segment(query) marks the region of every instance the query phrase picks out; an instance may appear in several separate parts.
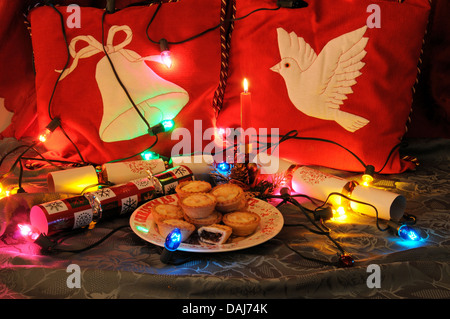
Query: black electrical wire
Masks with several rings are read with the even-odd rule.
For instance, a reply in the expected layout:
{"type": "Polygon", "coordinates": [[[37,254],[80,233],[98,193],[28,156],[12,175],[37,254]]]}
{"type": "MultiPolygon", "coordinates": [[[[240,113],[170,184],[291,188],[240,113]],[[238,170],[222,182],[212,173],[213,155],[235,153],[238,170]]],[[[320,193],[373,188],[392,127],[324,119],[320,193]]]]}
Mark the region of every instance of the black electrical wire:
{"type": "MultiPolygon", "coordinates": [[[[292,130],[287,133],[283,135],[253,135],[253,137],[279,138],[277,142],[273,144],[269,142],[264,146],[258,146],[257,149],[259,151],[266,151],[272,148],[272,152],[283,142],[291,139],[302,140],[310,140],[333,144],[342,148],[354,157],[365,169],[368,165],[357,155],[352,151],[346,147],[339,143],[332,140],[320,138],[310,137],[300,137],[297,130],[292,130]]],[[[404,143],[398,143],[391,149],[388,155],[384,164],[380,170],[376,171],[376,173],[380,173],[385,167],[389,161],[395,150],[404,143]]],[[[223,153],[232,148],[236,147],[240,145],[240,143],[234,143],[234,144],[224,149],[219,152],[214,152],[210,155],[214,155],[223,153]]],[[[185,156],[191,155],[195,155],[200,152],[194,152],[187,154],[182,154],[185,156]]],[[[262,143],[258,139],[256,143],[262,143]]]]}
{"type": "Polygon", "coordinates": [[[25,147],[29,147],[29,145],[22,144],[22,145],[17,146],[9,151],[4,155],[3,156],[0,160],[0,167],[2,166],[3,162],[8,156],[21,148],[25,147]]]}
{"type": "MultiPolygon", "coordinates": [[[[292,204],[296,207],[306,216],[309,221],[317,230],[317,231],[307,228],[312,232],[317,234],[326,236],[335,246],[339,250],[341,255],[348,255],[344,248],[334,239],[331,236],[330,231],[327,227],[325,230],[314,221],[311,217],[309,213],[311,210],[306,209],[292,196],[296,195],[283,194],[285,195],[272,195],[268,197],[273,198],[283,199],[283,204],[288,203],[292,204]]],[[[325,265],[329,265],[336,266],[336,263],[322,260],[316,258],[308,257],[302,254],[296,250],[283,240],[280,240],[285,246],[294,252],[298,255],[307,260],[313,261],[325,265]]],[[[308,227],[303,224],[292,224],[289,226],[295,226],[308,227]]]]}
{"type": "Polygon", "coordinates": [[[381,169],[375,172],[376,173],[381,173],[381,172],[385,167],[388,163],[390,158],[393,154],[396,149],[405,144],[403,143],[405,142],[401,142],[397,144],[393,147],[388,155],[386,160],[384,164],[381,169]]]}
{"type": "MultiPolygon", "coordinates": [[[[48,114],[50,119],[53,120],[54,118],[51,111],[51,106],[57,86],[64,72],[67,68],[70,61],[70,51],[66,33],[64,25],[65,24],[64,19],[61,13],[55,8],[53,4],[49,3],[48,5],[57,13],[60,19],[61,29],[67,52],[67,58],[64,66],[56,81],[54,86],[49,100],[48,109],[48,114]]],[[[64,135],[74,147],[82,163],[86,163],[79,149],[63,128],[62,124],[60,124],[59,127],[61,131],[64,135]]]]}
{"type": "MultiPolygon", "coordinates": [[[[306,137],[298,136],[298,130],[292,130],[285,134],[276,136],[271,134],[270,137],[277,137],[279,138],[278,142],[273,145],[270,145],[270,147],[275,146],[276,149],[281,143],[290,139],[301,140],[309,140],[323,142],[333,144],[343,149],[353,156],[365,169],[368,166],[361,158],[352,151],[346,147],[339,143],[332,140],[322,138],[310,137],[306,137]]],[[[393,147],[388,155],[384,164],[380,170],[376,171],[376,173],[380,173],[385,167],[396,149],[403,145],[403,142],[400,142],[393,147]]]]}
{"type": "MultiPolygon", "coordinates": [[[[283,135],[278,135],[279,141],[275,144],[275,148],[276,147],[283,142],[289,140],[289,139],[304,140],[308,140],[324,142],[336,145],[337,146],[342,148],[352,155],[356,160],[360,162],[363,167],[366,168],[367,166],[361,158],[357,156],[354,152],[339,143],[332,140],[320,138],[312,137],[304,137],[298,136],[298,131],[296,130],[292,130],[287,133],[283,135]]],[[[270,137],[274,137],[273,135],[270,137]]]]}
{"type": "Polygon", "coordinates": [[[4,156],[0,162],[2,163],[5,158],[14,151],[15,151],[22,147],[27,147],[26,150],[21,153],[16,159],[12,165],[8,172],[4,173],[1,177],[0,180],[7,176],[8,175],[14,170],[17,165],[21,160],[22,156],[27,153],[31,148],[32,150],[37,143],[38,142],[34,142],[30,145],[22,145],[15,148],[7,153],[8,154],[4,156]]]}
{"type": "Polygon", "coordinates": [[[139,153],[137,153],[133,155],[123,158],[114,160],[112,160],[106,163],[113,163],[122,161],[130,159],[139,155],[144,152],[151,150],[158,142],[159,138],[158,139],[158,135],[155,135],[155,139],[151,146],[147,148],[143,151],[139,153]]]}
{"type": "Polygon", "coordinates": [[[64,72],[67,68],[69,64],[70,60],[70,52],[69,45],[67,40],[67,36],[64,25],[64,19],[61,13],[55,8],[53,4],[47,4],[58,14],[60,21],[61,29],[65,45],[67,52],[67,58],[63,68],[58,76],[50,97],[48,107],[48,115],[51,120],[55,119],[54,118],[51,111],[51,105],[59,82],[64,72]]]}
{"type": "Polygon", "coordinates": [[[319,208],[324,207],[322,206],[327,205],[327,203],[332,196],[339,196],[344,198],[352,202],[354,202],[360,204],[369,206],[373,208],[375,212],[376,225],[379,230],[382,231],[386,231],[390,228],[389,227],[383,228],[380,227],[379,222],[379,213],[376,207],[373,205],[369,203],[357,200],[347,196],[341,193],[337,192],[333,192],[329,193],[326,199],[322,205],[317,208],[319,208]]]}
{"type": "MultiPolygon", "coordinates": [[[[287,201],[293,204],[303,212],[304,214],[308,219],[319,231],[323,231],[323,229],[319,226],[316,223],[309,215],[304,209],[304,207],[298,203],[295,199],[291,198],[287,201]]],[[[335,246],[340,250],[342,254],[343,254],[347,253],[345,251],[339,243],[331,237],[329,232],[327,231],[323,232],[323,234],[328,237],[328,239],[332,241],[335,246]]]]}
{"type": "MultiPolygon", "coordinates": [[[[283,199],[281,204],[290,203],[300,209],[308,219],[319,231],[314,231],[303,224],[289,224],[285,226],[299,226],[307,228],[314,233],[327,236],[328,239],[338,248],[342,255],[348,255],[344,249],[336,240],[332,238],[330,234],[331,232],[329,228],[324,224],[324,220],[320,219],[321,226],[317,225],[315,222],[310,216],[307,212],[311,212],[314,214],[324,207],[328,205],[327,203],[332,196],[340,196],[350,201],[360,204],[369,206],[373,208],[375,212],[376,220],[376,225],[379,231],[386,231],[390,229],[389,225],[385,228],[381,228],[379,224],[379,216],[377,208],[373,205],[369,203],[353,199],[341,193],[335,192],[331,192],[327,197],[323,204],[319,205],[313,210],[309,210],[304,207],[293,198],[294,195],[285,194],[283,195],[272,195],[268,198],[276,198],[283,199]]],[[[300,256],[306,259],[328,265],[331,263],[307,257],[297,251],[284,241],[282,241],[288,248],[300,256]]],[[[413,224],[417,221],[414,215],[405,214],[404,217],[406,221],[404,222],[407,223],[413,224]]]]}
{"type": "Polygon", "coordinates": [[[21,159],[19,162],[19,177],[18,188],[18,192],[24,192],[23,188],[22,187],[23,170],[23,165],[21,159]]]}
{"type": "Polygon", "coordinates": [[[162,263],[178,266],[176,265],[181,265],[193,260],[193,257],[191,253],[180,251],[172,251],[174,252],[167,251],[165,247],[162,247],[156,246],[158,253],[161,257],[160,259],[162,263]],[[163,255],[168,253],[171,256],[166,259],[168,260],[163,260],[163,255]]]}
{"type": "MultiPolygon", "coordinates": [[[[304,137],[298,136],[298,130],[292,130],[287,133],[283,135],[252,135],[253,137],[278,138],[278,142],[274,143],[267,142],[265,146],[258,146],[257,149],[259,151],[266,151],[272,148],[272,153],[281,143],[291,139],[302,140],[309,140],[316,141],[333,144],[340,147],[346,151],[351,155],[362,165],[364,169],[367,168],[367,165],[359,156],[349,149],[341,144],[332,140],[322,138],[308,137],[304,137]]],[[[380,170],[376,171],[376,173],[380,173],[385,167],[394,153],[395,150],[403,144],[402,142],[395,145],[390,151],[388,155],[384,164],[380,170]]],[[[212,156],[223,153],[232,148],[234,148],[240,145],[240,143],[234,143],[234,144],[218,152],[211,153],[212,156]]],[[[183,154],[183,156],[190,156],[195,155],[202,152],[194,152],[187,154],[183,154]]],[[[258,144],[263,143],[258,140],[257,141],[258,144]]]]}
{"type": "MultiPolygon", "coordinates": [[[[67,164],[70,165],[80,165],[80,162],[66,161],[64,160],[48,159],[44,157],[43,157],[41,153],[38,153],[38,156],[42,157],[40,158],[22,157],[23,160],[38,161],[44,161],[53,166],[56,168],[63,170],[61,169],[64,169],[60,167],[53,163],[67,164]]],[[[34,150],[37,152],[35,149],[34,150]]]]}
{"type": "Polygon", "coordinates": [[[37,161],[35,160],[40,160],[45,161],[58,169],[62,170],[62,168],[54,164],[54,162],[60,162],[72,164],[81,164],[77,162],[62,161],[58,160],[51,160],[46,158],[34,147],[37,143],[36,141],[31,145],[21,145],[16,147],[8,152],[0,161],[0,166],[1,166],[5,158],[12,153],[17,150],[23,147],[27,147],[27,149],[19,155],[11,166],[8,172],[4,173],[0,178],[0,180],[10,174],[16,167],[18,163],[20,166],[19,176],[18,180],[19,190],[23,192],[22,186],[23,172],[23,167],[21,161],[27,159],[37,161]],[[35,152],[41,159],[32,158],[24,157],[25,154],[31,150],[35,152]]]}
{"type": "Polygon", "coordinates": [[[89,185],[83,188],[83,190],[79,193],[82,195],[84,195],[90,188],[97,187],[110,187],[114,185],[114,184],[109,182],[107,183],[98,183],[89,185]]]}
{"type": "MultiPolygon", "coordinates": [[[[314,223],[307,213],[305,208],[296,201],[292,199],[292,195],[283,195],[279,196],[275,195],[271,198],[283,198],[283,203],[289,202],[289,203],[293,204],[301,210],[316,227],[321,230],[315,231],[303,224],[289,224],[284,226],[299,226],[307,228],[310,231],[317,234],[327,236],[339,250],[341,252],[341,256],[350,256],[339,243],[330,236],[331,230],[323,223],[323,219],[320,219],[321,226],[327,230],[323,231],[319,226],[314,223]]],[[[367,205],[371,207],[375,210],[376,214],[376,222],[377,228],[381,231],[386,231],[392,229],[389,225],[384,229],[380,228],[378,221],[378,212],[377,208],[373,205],[369,203],[352,199],[347,196],[337,192],[333,192],[328,195],[326,201],[322,205],[318,206],[315,210],[316,211],[326,205],[330,197],[335,195],[340,196],[348,200],[361,204],[367,205]]],[[[272,240],[280,241],[289,249],[301,257],[307,260],[311,261],[316,262],[323,265],[332,266],[340,265],[340,262],[336,263],[322,260],[306,256],[295,249],[291,245],[285,241],[277,238],[272,238],[272,240]]],[[[405,221],[404,224],[414,224],[416,221],[416,217],[413,215],[405,214],[404,217],[405,221]]]]}
{"type": "MultiPolygon", "coordinates": [[[[60,245],[66,240],[81,232],[85,232],[87,228],[82,228],[77,230],[70,233],[64,233],[58,234],[53,238],[45,236],[45,240],[41,241],[41,248],[45,251],[51,253],[79,253],[87,251],[93,248],[98,246],[109,238],[115,233],[120,230],[127,228],[131,229],[129,225],[124,225],[118,227],[114,229],[97,241],[92,244],[82,248],[76,249],[63,248],[57,247],[60,245]]],[[[173,256],[168,263],[172,265],[180,265],[192,260],[192,255],[188,254],[182,255],[182,252],[174,252],[174,256],[173,256]]],[[[159,254],[161,254],[163,249],[159,246],[155,246],[159,249],[159,254]]]]}
{"type": "MultiPolygon", "coordinates": [[[[87,228],[81,228],[74,230],[69,233],[66,232],[57,234],[51,238],[45,235],[41,234],[42,240],[38,239],[36,243],[42,247],[43,251],[50,253],[79,253],[87,251],[93,248],[98,246],[109,238],[115,233],[120,230],[127,228],[131,229],[130,225],[124,225],[118,227],[114,229],[94,243],[82,248],[75,249],[65,248],[58,247],[66,240],[87,230],[87,228]]],[[[192,255],[177,251],[173,253],[173,256],[168,263],[172,265],[180,265],[192,260],[192,255]]],[[[158,253],[161,254],[164,248],[158,246],[154,246],[158,249],[158,253]]]]}
{"type": "MultiPolygon", "coordinates": [[[[279,10],[282,6],[278,6],[274,8],[260,8],[256,9],[241,17],[236,18],[232,19],[225,19],[217,25],[209,28],[197,34],[185,39],[177,41],[168,41],[167,43],[171,45],[176,45],[185,43],[191,41],[219,28],[225,24],[225,23],[237,21],[241,20],[257,12],[262,11],[274,11],[279,10]]],[[[147,25],[146,30],[146,34],[149,41],[155,44],[159,44],[159,41],[156,41],[150,38],[148,31],[163,3],[164,2],[160,1],[152,16],[147,25]]]]}
{"type": "MultiPolygon", "coordinates": [[[[106,235],[99,240],[92,244],[82,248],[78,249],[65,249],[56,247],[52,247],[50,250],[51,252],[62,253],[66,252],[69,253],[80,253],[91,249],[101,244],[115,233],[120,230],[126,228],[130,228],[130,226],[128,225],[124,225],[114,229],[111,231],[106,235]]],[[[55,244],[59,244],[56,241],[55,244]]]]}
{"type": "Polygon", "coordinates": [[[102,26],[101,30],[102,46],[104,53],[108,60],[113,72],[115,77],[120,85],[124,91],[127,97],[131,103],[134,109],[144,122],[149,130],[152,128],[145,117],[138,108],[127,89],[121,80],[117,72],[115,67],[110,58],[109,55],[106,50],[104,36],[105,38],[104,29],[104,23],[105,17],[108,13],[109,12],[105,11],[102,16],[101,24],[102,26]]]}
{"type": "Polygon", "coordinates": [[[327,261],[316,258],[309,257],[301,253],[290,245],[289,243],[284,240],[282,240],[277,238],[273,238],[270,240],[273,240],[281,242],[283,244],[290,250],[302,258],[306,260],[318,263],[325,266],[336,266],[336,263],[334,262],[327,261]]]}

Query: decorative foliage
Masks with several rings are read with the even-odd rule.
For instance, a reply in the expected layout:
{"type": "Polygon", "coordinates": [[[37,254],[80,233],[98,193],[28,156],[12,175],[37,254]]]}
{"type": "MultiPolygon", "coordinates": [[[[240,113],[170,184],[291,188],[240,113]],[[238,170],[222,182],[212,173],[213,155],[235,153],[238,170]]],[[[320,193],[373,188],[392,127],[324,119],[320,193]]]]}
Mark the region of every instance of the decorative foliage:
{"type": "Polygon", "coordinates": [[[261,175],[255,163],[237,163],[232,165],[231,171],[227,174],[222,173],[214,166],[210,173],[213,183],[217,185],[228,183],[232,183],[237,184],[245,190],[250,197],[255,197],[262,200],[266,200],[268,195],[272,195],[277,188],[281,187],[284,183],[286,178],[285,173],[280,173],[269,175],[261,175]]]}

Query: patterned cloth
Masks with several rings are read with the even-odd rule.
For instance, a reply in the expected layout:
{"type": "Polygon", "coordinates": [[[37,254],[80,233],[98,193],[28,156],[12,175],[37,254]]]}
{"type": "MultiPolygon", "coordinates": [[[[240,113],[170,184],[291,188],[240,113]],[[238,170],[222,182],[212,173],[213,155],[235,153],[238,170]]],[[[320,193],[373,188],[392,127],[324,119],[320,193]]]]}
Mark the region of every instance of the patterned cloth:
{"type": "MultiPolygon", "coordinates": [[[[356,259],[352,268],[342,268],[321,264],[309,258],[336,262],[338,251],[329,239],[312,231],[308,220],[295,206],[286,204],[279,207],[286,224],[276,237],[258,246],[232,252],[202,254],[198,253],[182,253],[190,260],[180,265],[167,265],[160,261],[161,248],[142,240],[128,227],[120,229],[105,241],[91,249],[78,253],[42,254],[36,245],[26,242],[13,232],[6,232],[0,239],[0,298],[131,298],[135,299],[158,298],[241,298],[380,298],[389,299],[406,298],[445,299],[450,297],[450,141],[441,139],[427,140],[412,140],[402,153],[418,157],[420,164],[415,171],[398,175],[378,176],[378,185],[383,185],[390,191],[402,194],[407,198],[406,213],[416,216],[417,225],[427,233],[428,239],[413,245],[408,244],[393,234],[378,229],[374,218],[352,214],[345,223],[325,222],[331,231],[331,237],[356,259]],[[80,288],[68,288],[68,279],[71,274],[68,270],[70,264],[78,265],[81,272],[80,288]],[[369,288],[368,283],[371,273],[369,265],[379,265],[381,288],[369,288]],[[287,247],[286,243],[302,254],[297,254],[287,247]]],[[[75,232],[61,244],[65,248],[82,248],[94,243],[118,227],[128,225],[128,218],[118,218],[113,220],[101,222],[92,230],[75,232]]],[[[35,172],[28,172],[25,181],[32,181],[36,187],[40,181],[35,172]]],[[[352,177],[352,173],[323,169],[328,172],[344,177],[352,177]]],[[[5,146],[6,140],[0,146],[1,155],[12,145],[5,146]]],[[[385,228],[385,222],[380,220],[380,228],[385,228]]],[[[13,220],[24,218],[19,213],[13,220]]]]}

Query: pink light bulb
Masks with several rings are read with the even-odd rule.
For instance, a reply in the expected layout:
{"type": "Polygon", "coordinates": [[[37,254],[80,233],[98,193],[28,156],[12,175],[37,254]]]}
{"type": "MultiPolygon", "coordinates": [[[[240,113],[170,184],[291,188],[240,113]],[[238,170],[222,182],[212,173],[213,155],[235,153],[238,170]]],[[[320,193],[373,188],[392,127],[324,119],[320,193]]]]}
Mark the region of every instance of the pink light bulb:
{"type": "Polygon", "coordinates": [[[33,242],[38,238],[40,234],[35,227],[32,226],[27,224],[18,224],[18,226],[20,230],[21,235],[26,239],[33,242]]]}
{"type": "Polygon", "coordinates": [[[161,52],[161,59],[163,63],[168,67],[166,68],[171,68],[172,64],[172,60],[170,51],[166,50],[166,51],[161,52]]]}

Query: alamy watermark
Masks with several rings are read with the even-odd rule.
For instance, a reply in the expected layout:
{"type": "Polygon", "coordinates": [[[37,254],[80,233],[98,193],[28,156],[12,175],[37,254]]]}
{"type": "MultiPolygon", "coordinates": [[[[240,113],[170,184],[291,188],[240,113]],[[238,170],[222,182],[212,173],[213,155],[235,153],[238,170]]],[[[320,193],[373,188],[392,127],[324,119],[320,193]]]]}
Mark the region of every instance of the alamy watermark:
{"type": "Polygon", "coordinates": [[[79,5],[75,4],[71,4],[67,6],[66,11],[66,12],[71,14],[67,17],[66,22],[67,27],[71,29],[76,28],[78,29],[81,28],[81,9],[79,5]]]}
{"type": "Polygon", "coordinates": [[[366,283],[368,288],[381,288],[381,269],[379,265],[375,264],[370,264],[367,268],[366,272],[371,274],[367,277],[366,283]]]}
{"type": "Polygon", "coordinates": [[[81,270],[79,265],[75,264],[71,264],[67,267],[66,272],[71,274],[67,277],[66,282],[67,287],[71,289],[76,288],[81,288],[81,270]]]}
{"type": "MultiPolygon", "coordinates": [[[[66,12],[71,14],[66,18],[66,24],[68,28],[81,28],[81,7],[76,4],[71,4],[66,7],[66,12]]],[[[366,20],[366,24],[368,28],[381,28],[381,7],[377,4],[369,4],[366,9],[366,13],[371,13],[366,20]]]]}

